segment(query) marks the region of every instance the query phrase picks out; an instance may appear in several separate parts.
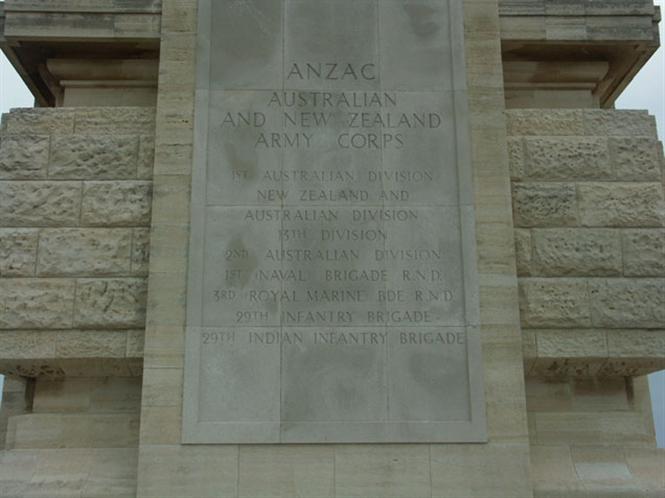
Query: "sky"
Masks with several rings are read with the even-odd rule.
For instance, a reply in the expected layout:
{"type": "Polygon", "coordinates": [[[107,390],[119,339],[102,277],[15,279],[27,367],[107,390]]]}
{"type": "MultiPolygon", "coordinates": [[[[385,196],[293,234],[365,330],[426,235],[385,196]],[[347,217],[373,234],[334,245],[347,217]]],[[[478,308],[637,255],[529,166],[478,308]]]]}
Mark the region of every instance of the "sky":
{"type": "MultiPolygon", "coordinates": [[[[661,48],[650,60],[620,97],[615,106],[620,109],[647,109],[657,118],[660,140],[665,138],[665,48],[661,48]]],[[[6,113],[10,108],[25,107],[30,107],[34,106],[34,100],[4,55],[0,55],[0,113],[6,113]]],[[[659,446],[665,449],[665,371],[653,375],[649,378],[651,390],[653,407],[659,446]]],[[[660,25],[661,39],[665,43],[665,19],[660,25]]],[[[665,0],[656,0],[656,4],[660,5],[665,13],[665,0]]],[[[2,390],[2,379],[0,375],[0,397],[2,390]]]]}

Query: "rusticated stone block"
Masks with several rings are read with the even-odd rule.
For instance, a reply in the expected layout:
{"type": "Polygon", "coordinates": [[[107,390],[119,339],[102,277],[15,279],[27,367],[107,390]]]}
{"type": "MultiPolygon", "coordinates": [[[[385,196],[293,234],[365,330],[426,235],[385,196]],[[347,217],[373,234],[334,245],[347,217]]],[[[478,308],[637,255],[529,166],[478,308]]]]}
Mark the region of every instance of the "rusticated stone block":
{"type": "Polygon", "coordinates": [[[150,252],[150,229],[137,228],[133,230],[133,236],[131,260],[131,269],[133,274],[145,276],[148,275],[150,252]]]}
{"type": "Polygon", "coordinates": [[[623,181],[658,181],[662,179],[662,152],[659,144],[656,139],[646,138],[614,138],[610,140],[610,146],[613,156],[615,170],[617,179],[623,181]]]}
{"type": "Polygon", "coordinates": [[[621,111],[609,110],[589,109],[583,111],[584,115],[584,129],[586,135],[615,136],[628,136],[635,137],[639,136],[652,137],[657,137],[657,131],[655,118],[649,115],[647,111],[620,110],[621,111]]]}
{"type": "Polygon", "coordinates": [[[76,109],[75,133],[120,134],[145,134],[154,132],[155,122],[155,109],[146,107],[97,107],[93,108],[80,108],[76,109]]]}
{"type": "Polygon", "coordinates": [[[532,254],[532,238],[530,230],[522,229],[515,229],[515,241],[516,255],[517,273],[521,276],[531,276],[532,274],[533,261],[532,254]]]}
{"type": "Polygon", "coordinates": [[[517,138],[508,138],[508,145],[509,165],[511,178],[516,180],[524,178],[526,175],[525,154],[524,137],[519,137],[517,138]]]}
{"type": "Polygon", "coordinates": [[[665,279],[603,279],[589,281],[589,290],[593,325],[599,327],[624,328],[662,328],[665,321],[665,279]]]}
{"type": "Polygon", "coordinates": [[[59,335],[56,342],[56,358],[124,358],[126,355],[127,343],[127,331],[105,330],[98,331],[90,330],[80,331],[68,331],[59,335]]]}
{"type": "Polygon", "coordinates": [[[665,209],[662,184],[656,183],[586,183],[578,185],[580,221],[583,226],[611,227],[660,227],[665,225],[665,209]]]}
{"type": "Polygon", "coordinates": [[[39,261],[36,273],[41,276],[106,276],[122,274],[128,274],[130,270],[132,237],[132,229],[46,229],[41,232],[39,243],[39,261]]]}
{"type": "Polygon", "coordinates": [[[513,187],[513,205],[515,225],[519,227],[555,226],[571,226],[577,223],[576,191],[574,184],[568,183],[515,183],[513,187]]]}
{"type": "Polygon", "coordinates": [[[0,219],[5,226],[30,226],[34,227],[51,226],[70,226],[78,224],[81,198],[81,187],[79,182],[27,182],[0,182],[0,219]]]}
{"type": "Polygon", "coordinates": [[[49,171],[49,177],[57,179],[129,179],[136,178],[137,169],[138,139],[133,136],[103,135],[71,135],[53,139],[49,171]]]}
{"type": "Polygon", "coordinates": [[[132,279],[112,279],[78,280],[75,322],[77,327],[130,328],[144,327],[145,319],[147,284],[145,279],[130,278],[132,279]]]}
{"type": "Polygon", "coordinates": [[[50,138],[48,135],[33,135],[21,134],[19,135],[3,135],[0,139],[0,179],[37,179],[46,177],[46,168],[48,161],[50,138]]]}
{"type": "Polygon", "coordinates": [[[588,289],[586,280],[578,279],[532,279],[521,279],[519,284],[520,294],[520,302],[521,322],[524,327],[584,327],[591,325],[591,320],[588,289]]]}
{"type": "Polygon", "coordinates": [[[627,230],[623,232],[623,244],[624,274],[627,276],[665,276],[665,230],[661,229],[641,229],[639,230],[627,230]]]}
{"type": "Polygon", "coordinates": [[[37,254],[38,234],[38,230],[30,229],[20,229],[11,228],[7,229],[0,229],[0,277],[10,277],[33,276],[35,272],[35,267],[37,254]]]}
{"type": "Polygon", "coordinates": [[[665,362],[663,355],[665,351],[665,330],[615,330],[608,332],[608,347],[610,357],[617,358],[660,358],[665,362]]]}
{"type": "Polygon", "coordinates": [[[613,175],[612,164],[610,160],[607,139],[594,137],[583,138],[571,137],[543,138],[530,138],[526,138],[527,159],[527,173],[529,178],[549,180],[611,179],[613,175]]]}
{"type": "Polygon", "coordinates": [[[620,275],[622,271],[621,237],[617,230],[605,229],[534,229],[532,234],[533,240],[533,251],[534,265],[539,275],[548,276],[607,276],[620,275]]]}
{"type": "Polygon", "coordinates": [[[512,110],[507,113],[507,118],[508,134],[513,136],[522,135],[531,136],[535,135],[552,136],[579,136],[584,135],[584,131],[583,112],[579,110],[569,110],[548,110],[546,113],[541,110],[512,110]]]}
{"type": "Polygon", "coordinates": [[[28,328],[41,329],[71,328],[74,299],[75,285],[74,280],[12,279],[0,280],[0,329],[24,329],[28,328]]]}
{"type": "Polygon", "coordinates": [[[110,181],[106,182],[88,182],[84,183],[81,219],[82,225],[95,226],[146,226],[150,224],[150,217],[152,198],[152,183],[143,181],[110,181]]]}
{"type": "Polygon", "coordinates": [[[74,123],[74,110],[62,108],[56,109],[29,109],[14,109],[10,113],[3,115],[3,125],[8,133],[22,133],[69,134],[73,133],[74,123]]]}
{"type": "Polygon", "coordinates": [[[153,136],[141,136],[140,141],[138,159],[137,178],[145,180],[152,180],[155,158],[155,141],[153,136]]]}
{"type": "Polygon", "coordinates": [[[537,353],[539,358],[606,358],[608,354],[607,341],[604,331],[588,329],[565,329],[561,330],[551,329],[545,329],[541,330],[536,330],[537,353]]]}

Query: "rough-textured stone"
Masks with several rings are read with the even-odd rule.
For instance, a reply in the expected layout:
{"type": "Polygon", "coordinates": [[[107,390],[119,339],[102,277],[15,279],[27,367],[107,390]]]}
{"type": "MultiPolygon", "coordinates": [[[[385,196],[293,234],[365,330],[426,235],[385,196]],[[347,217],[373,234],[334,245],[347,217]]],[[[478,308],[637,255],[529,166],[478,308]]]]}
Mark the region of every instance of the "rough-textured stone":
{"type": "Polygon", "coordinates": [[[39,133],[72,134],[74,125],[74,110],[61,108],[59,109],[15,109],[3,116],[3,124],[7,132],[12,133],[39,133]]]}
{"type": "Polygon", "coordinates": [[[138,157],[137,178],[145,180],[152,180],[155,158],[155,142],[153,136],[141,136],[140,141],[138,157]]]}
{"type": "Polygon", "coordinates": [[[665,330],[638,330],[613,330],[608,333],[608,344],[609,356],[613,358],[620,358],[624,357],[633,358],[660,358],[665,361],[663,357],[665,350],[665,330]]]}
{"type": "Polygon", "coordinates": [[[75,321],[76,327],[132,328],[143,327],[145,322],[145,313],[147,286],[145,279],[114,279],[86,280],[78,280],[75,321]]]}
{"type": "Polygon", "coordinates": [[[129,273],[132,242],[132,229],[46,229],[41,232],[39,243],[39,261],[36,273],[41,276],[109,276],[129,273]]]}
{"type": "Polygon", "coordinates": [[[129,179],[136,178],[137,170],[138,138],[134,136],[110,135],[71,135],[53,139],[49,169],[49,177],[60,179],[91,179],[95,180],[108,179],[129,179]]]}
{"type": "Polygon", "coordinates": [[[607,139],[598,137],[578,138],[569,137],[543,138],[532,138],[528,137],[526,141],[527,159],[527,173],[529,178],[545,180],[600,179],[610,179],[613,175],[612,164],[609,157],[607,139]]]}
{"type": "Polygon", "coordinates": [[[0,182],[0,219],[4,226],[25,226],[29,227],[56,226],[70,226],[78,224],[81,198],[81,188],[80,183],[72,182],[0,182]]]}
{"type": "Polygon", "coordinates": [[[507,113],[508,134],[514,136],[518,135],[565,136],[579,136],[584,134],[583,112],[579,110],[548,110],[546,113],[541,110],[512,110],[507,113]]]}
{"type": "Polygon", "coordinates": [[[586,280],[570,279],[529,279],[520,280],[520,307],[522,324],[526,327],[542,327],[589,326],[591,322],[587,284],[586,280]]]}
{"type": "Polygon", "coordinates": [[[515,225],[519,227],[555,226],[568,226],[575,225],[577,220],[576,191],[574,185],[569,183],[515,183],[513,187],[513,202],[515,225]]]}
{"type": "Polygon", "coordinates": [[[649,138],[614,138],[610,140],[610,147],[613,153],[614,165],[617,179],[623,181],[658,181],[662,179],[662,166],[663,160],[661,151],[657,140],[649,138]]]}
{"type": "Polygon", "coordinates": [[[665,279],[602,279],[589,281],[589,290],[593,325],[599,327],[628,328],[662,328],[665,321],[665,279]]]}
{"type": "Polygon", "coordinates": [[[15,228],[4,229],[0,228],[0,278],[5,277],[25,277],[34,275],[37,255],[38,234],[38,230],[32,229],[13,229],[15,228]]]}
{"type": "Polygon", "coordinates": [[[22,134],[18,135],[4,135],[0,136],[0,179],[33,179],[44,178],[46,175],[46,168],[48,161],[50,138],[48,135],[35,135],[22,134]]]}
{"type": "Polygon", "coordinates": [[[519,276],[531,276],[533,266],[532,235],[530,230],[524,229],[515,229],[515,238],[516,256],[517,272],[519,276]]]}
{"type": "Polygon", "coordinates": [[[663,199],[663,185],[658,183],[587,183],[578,185],[580,221],[583,226],[611,227],[660,227],[664,225],[665,219],[665,205],[663,199]]]}
{"type": "Polygon", "coordinates": [[[144,226],[150,224],[150,214],[152,199],[152,183],[144,181],[111,181],[107,182],[88,182],[84,183],[81,217],[82,224],[89,226],[144,226]]]}
{"type": "Polygon", "coordinates": [[[623,250],[624,272],[626,276],[648,277],[649,276],[665,276],[665,230],[661,229],[641,229],[637,230],[625,230],[622,235],[623,243],[623,250]]]}
{"type": "Polygon", "coordinates": [[[126,355],[127,343],[127,331],[103,330],[101,331],[89,330],[83,331],[69,331],[59,336],[56,342],[56,356],[59,358],[124,358],[126,355]]]}
{"type": "Polygon", "coordinates": [[[534,229],[532,234],[533,244],[533,256],[538,275],[549,276],[609,276],[620,275],[622,271],[621,239],[618,230],[604,229],[534,229]]]}
{"type": "Polygon", "coordinates": [[[150,248],[150,229],[144,229],[138,228],[133,230],[133,235],[131,261],[131,269],[133,274],[138,275],[147,275],[149,270],[150,248]]]}
{"type": "Polygon", "coordinates": [[[526,176],[525,153],[524,139],[521,137],[516,138],[508,138],[508,149],[509,163],[511,178],[514,180],[522,179],[526,176]]]}
{"type": "Polygon", "coordinates": [[[657,137],[657,132],[655,118],[649,115],[647,111],[641,111],[623,110],[617,111],[593,109],[588,109],[583,111],[584,115],[584,124],[586,135],[615,136],[628,136],[635,137],[639,136],[650,137],[657,137]]]}
{"type": "Polygon", "coordinates": [[[93,108],[80,108],[76,109],[75,133],[82,133],[113,134],[111,135],[128,134],[134,135],[139,133],[144,134],[153,130],[155,125],[155,109],[147,107],[97,107],[93,108]]]}
{"type": "Polygon", "coordinates": [[[70,328],[72,323],[75,283],[71,280],[6,279],[0,281],[0,328],[4,329],[39,328],[49,329],[70,328]]]}

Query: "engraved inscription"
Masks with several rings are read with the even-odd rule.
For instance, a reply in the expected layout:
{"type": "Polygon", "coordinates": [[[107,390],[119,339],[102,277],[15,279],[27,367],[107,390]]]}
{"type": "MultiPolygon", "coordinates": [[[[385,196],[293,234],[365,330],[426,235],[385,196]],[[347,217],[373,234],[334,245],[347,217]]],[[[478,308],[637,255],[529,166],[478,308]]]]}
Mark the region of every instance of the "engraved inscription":
{"type": "Polygon", "coordinates": [[[483,441],[484,437],[482,394],[480,390],[477,288],[463,58],[452,47],[462,47],[462,16],[459,1],[429,0],[425,23],[434,30],[422,34],[400,2],[275,0],[255,3],[252,16],[229,0],[200,0],[200,42],[189,279],[183,439],[187,443],[381,442],[483,441]]]}

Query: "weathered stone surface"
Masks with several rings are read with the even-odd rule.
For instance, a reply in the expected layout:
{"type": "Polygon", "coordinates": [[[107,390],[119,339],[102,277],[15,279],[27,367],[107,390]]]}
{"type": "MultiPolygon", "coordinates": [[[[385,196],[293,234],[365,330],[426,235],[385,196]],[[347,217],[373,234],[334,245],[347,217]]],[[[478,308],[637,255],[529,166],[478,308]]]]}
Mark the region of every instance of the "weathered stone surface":
{"type": "Polygon", "coordinates": [[[78,280],[75,325],[79,327],[129,328],[144,327],[147,286],[145,279],[133,279],[126,279],[78,280]]]}
{"type": "Polygon", "coordinates": [[[613,358],[660,358],[665,362],[664,351],[665,353],[665,330],[637,330],[615,330],[609,331],[607,339],[608,343],[609,356],[613,358]]]}
{"type": "Polygon", "coordinates": [[[612,227],[662,227],[665,222],[665,205],[663,199],[663,185],[658,183],[585,183],[578,185],[579,201],[580,223],[585,226],[612,227]]]}
{"type": "Polygon", "coordinates": [[[585,134],[584,131],[583,112],[579,110],[548,110],[546,113],[541,110],[511,110],[507,115],[508,134],[514,136],[520,135],[563,136],[580,136],[585,134]]]}
{"type": "Polygon", "coordinates": [[[657,131],[655,118],[646,111],[620,110],[621,111],[591,109],[583,110],[584,116],[584,127],[586,135],[615,136],[625,136],[636,137],[640,136],[649,137],[657,137],[657,131]]]}
{"type": "Polygon", "coordinates": [[[532,238],[531,230],[521,229],[515,229],[515,239],[516,255],[517,273],[521,276],[528,276],[532,275],[533,261],[532,238]]]}
{"type": "Polygon", "coordinates": [[[127,342],[127,331],[103,330],[99,331],[91,330],[86,330],[82,331],[68,331],[62,334],[57,338],[56,345],[56,357],[61,358],[123,358],[126,356],[127,342]]]}
{"type": "Polygon", "coordinates": [[[84,183],[81,219],[82,225],[95,226],[144,226],[149,224],[152,199],[152,183],[145,181],[110,181],[108,182],[88,182],[84,183]]]}
{"type": "Polygon", "coordinates": [[[138,228],[133,230],[133,234],[131,260],[131,270],[134,275],[147,275],[149,270],[150,248],[150,240],[151,234],[150,229],[142,229],[138,228]]]}
{"type": "Polygon", "coordinates": [[[657,139],[647,138],[614,138],[610,140],[610,147],[612,151],[616,176],[618,180],[625,181],[658,181],[662,179],[663,169],[662,171],[663,160],[662,153],[657,139]]]}
{"type": "Polygon", "coordinates": [[[24,226],[31,227],[54,226],[70,226],[78,224],[81,198],[81,188],[80,183],[72,182],[0,182],[0,219],[4,226],[24,226]]]}
{"type": "Polygon", "coordinates": [[[613,170],[609,155],[607,139],[597,137],[579,138],[575,137],[533,138],[525,139],[527,154],[526,165],[529,178],[545,180],[610,179],[613,175],[613,170]]]}
{"type": "Polygon", "coordinates": [[[58,108],[60,109],[14,109],[10,113],[3,115],[3,124],[8,133],[39,133],[72,134],[74,126],[74,109],[58,108]]]}
{"type": "Polygon", "coordinates": [[[0,334],[0,358],[5,359],[14,360],[44,358],[55,358],[55,340],[56,332],[43,330],[3,330],[0,334]]]}
{"type": "Polygon", "coordinates": [[[515,183],[513,187],[513,205],[515,221],[515,225],[519,227],[555,226],[568,226],[575,225],[577,221],[576,188],[574,184],[568,183],[515,183]]]}
{"type": "Polygon", "coordinates": [[[46,229],[41,232],[39,244],[39,261],[36,273],[41,276],[109,276],[129,273],[132,242],[132,229],[46,229]]]}
{"type": "Polygon", "coordinates": [[[0,281],[0,300],[2,313],[0,313],[0,329],[43,328],[48,329],[71,328],[74,300],[75,282],[71,280],[58,280],[6,279],[0,281]]]}
{"type": "Polygon", "coordinates": [[[138,155],[137,178],[145,180],[152,180],[155,158],[155,141],[153,136],[146,135],[140,138],[140,142],[138,155]]]}
{"type": "Polygon", "coordinates": [[[533,242],[533,256],[538,275],[549,276],[607,276],[620,275],[622,271],[622,262],[621,239],[619,230],[603,229],[534,229],[532,234],[533,242]]]}
{"type": "Polygon", "coordinates": [[[52,147],[49,168],[49,177],[60,179],[90,179],[94,180],[109,179],[129,179],[136,178],[137,170],[138,138],[134,136],[110,135],[72,135],[61,137],[54,137],[52,147]]]}
{"type": "Polygon", "coordinates": [[[586,280],[576,279],[542,279],[530,278],[520,280],[520,308],[522,325],[526,327],[564,327],[589,326],[591,322],[587,284],[586,280]]]}
{"type": "Polygon", "coordinates": [[[639,277],[656,276],[665,276],[665,230],[661,229],[641,229],[637,230],[625,230],[622,235],[623,247],[624,272],[626,276],[635,276],[639,277]]]}
{"type": "Polygon", "coordinates": [[[665,279],[599,279],[589,281],[589,291],[591,302],[591,310],[593,325],[599,327],[628,328],[662,328],[665,321],[665,279]]]}
{"type": "Polygon", "coordinates": [[[603,331],[588,329],[573,329],[550,329],[536,330],[537,353],[539,358],[606,358],[608,353],[606,335],[603,331]]]}
{"type": "Polygon", "coordinates": [[[97,107],[93,108],[77,108],[76,111],[75,133],[82,133],[109,134],[118,135],[125,134],[129,135],[144,134],[153,132],[155,124],[155,109],[147,107],[97,107]]]}
{"type": "Polygon", "coordinates": [[[48,161],[50,138],[48,135],[37,135],[19,134],[5,135],[0,136],[0,179],[37,179],[46,177],[46,168],[48,161]]]}
{"type": "Polygon", "coordinates": [[[519,180],[526,176],[525,152],[524,137],[518,137],[516,138],[508,138],[508,145],[509,165],[511,177],[514,180],[519,180]]]}
{"type": "Polygon", "coordinates": [[[15,228],[4,229],[0,228],[0,278],[5,277],[24,277],[34,275],[37,255],[38,234],[38,230],[32,229],[13,229],[15,228]]]}

